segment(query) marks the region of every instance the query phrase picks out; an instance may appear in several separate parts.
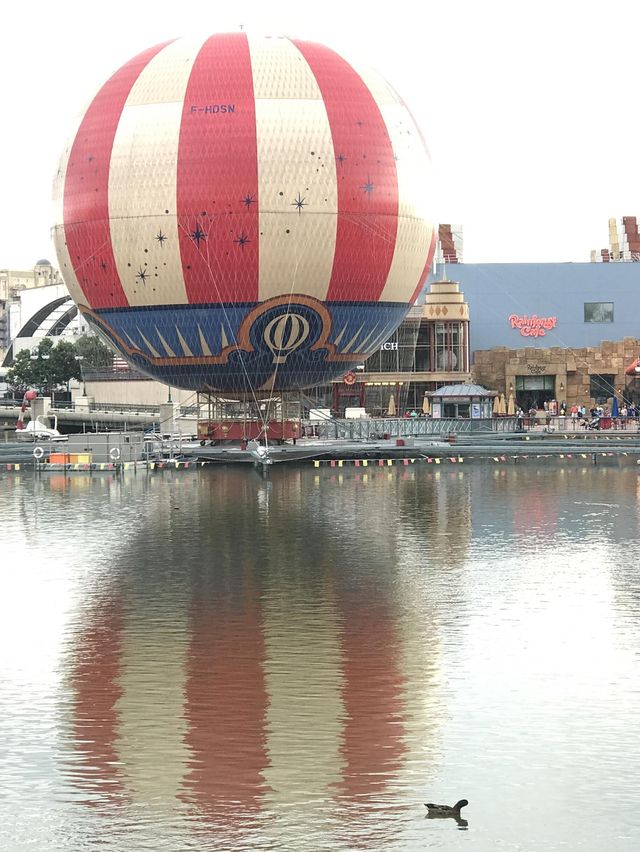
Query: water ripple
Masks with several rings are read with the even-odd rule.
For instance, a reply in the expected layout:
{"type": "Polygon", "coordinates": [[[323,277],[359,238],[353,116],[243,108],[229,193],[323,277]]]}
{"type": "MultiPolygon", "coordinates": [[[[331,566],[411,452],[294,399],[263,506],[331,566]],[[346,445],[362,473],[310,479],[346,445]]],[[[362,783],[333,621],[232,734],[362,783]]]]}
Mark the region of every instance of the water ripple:
{"type": "Polygon", "coordinates": [[[636,778],[640,769],[640,569],[635,555],[640,528],[638,473],[624,468],[528,468],[469,467],[451,474],[424,470],[276,468],[266,480],[253,471],[226,469],[117,477],[0,475],[0,508],[5,536],[0,584],[0,782],[0,847],[13,850],[362,849],[473,848],[477,850],[635,850],[640,829],[636,778]],[[426,819],[423,801],[453,802],[464,795],[469,801],[464,823],[426,819]]]}

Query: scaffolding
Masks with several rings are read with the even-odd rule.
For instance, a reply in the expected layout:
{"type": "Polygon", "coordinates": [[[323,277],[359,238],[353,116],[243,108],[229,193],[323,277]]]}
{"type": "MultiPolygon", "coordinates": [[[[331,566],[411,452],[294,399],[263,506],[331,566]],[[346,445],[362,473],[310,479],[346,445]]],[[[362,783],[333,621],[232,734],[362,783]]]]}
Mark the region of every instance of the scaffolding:
{"type": "Polygon", "coordinates": [[[197,435],[201,442],[209,442],[214,446],[224,443],[240,442],[242,445],[251,440],[267,445],[271,443],[280,444],[290,440],[294,442],[301,436],[302,405],[303,401],[300,392],[285,393],[281,395],[263,399],[228,399],[217,394],[200,391],[197,398],[198,410],[197,435]]]}

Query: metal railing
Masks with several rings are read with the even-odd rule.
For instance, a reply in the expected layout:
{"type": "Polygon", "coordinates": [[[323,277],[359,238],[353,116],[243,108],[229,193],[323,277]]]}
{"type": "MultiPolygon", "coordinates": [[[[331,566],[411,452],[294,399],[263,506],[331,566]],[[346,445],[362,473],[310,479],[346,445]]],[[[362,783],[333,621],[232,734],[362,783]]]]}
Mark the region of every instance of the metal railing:
{"type": "MultiPolygon", "coordinates": [[[[54,399],[50,409],[54,413],[58,411],[66,411],[82,413],[100,412],[114,414],[149,414],[159,416],[160,404],[149,405],[132,403],[99,403],[93,402],[88,405],[76,401],[60,400],[54,399]]],[[[181,417],[197,417],[201,412],[198,405],[191,405],[179,406],[178,412],[181,417]]],[[[19,408],[23,405],[22,400],[7,398],[0,398],[0,407],[4,409],[19,408]]]]}
{"type": "MultiPolygon", "coordinates": [[[[96,412],[118,413],[129,414],[158,414],[160,409],[158,405],[152,405],[121,403],[94,403],[90,405],[89,410],[96,412]]],[[[85,406],[84,411],[88,410],[85,406]]],[[[80,409],[81,405],[76,407],[80,409]]]]}
{"type": "Polygon", "coordinates": [[[494,433],[513,432],[516,428],[516,419],[512,417],[479,419],[455,419],[441,418],[435,419],[418,417],[416,418],[382,418],[338,419],[308,422],[304,426],[305,430],[312,429],[314,437],[325,439],[366,440],[379,440],[388,437],[439,437],[462,433],[494,433]]]}

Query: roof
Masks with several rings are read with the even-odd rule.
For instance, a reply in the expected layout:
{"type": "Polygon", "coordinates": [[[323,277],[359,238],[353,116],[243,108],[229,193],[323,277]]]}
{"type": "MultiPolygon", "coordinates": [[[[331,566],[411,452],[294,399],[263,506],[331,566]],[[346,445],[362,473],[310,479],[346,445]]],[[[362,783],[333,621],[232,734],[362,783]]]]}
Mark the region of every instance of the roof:
{"type": "Polygon", "coordinates": [[[427,394],[428,396],[435,397],[493,397],[497,395],[495,392],[488,390],[482,386],[474,384],[452,384],[441,387],[434,391],[427,394]]]}

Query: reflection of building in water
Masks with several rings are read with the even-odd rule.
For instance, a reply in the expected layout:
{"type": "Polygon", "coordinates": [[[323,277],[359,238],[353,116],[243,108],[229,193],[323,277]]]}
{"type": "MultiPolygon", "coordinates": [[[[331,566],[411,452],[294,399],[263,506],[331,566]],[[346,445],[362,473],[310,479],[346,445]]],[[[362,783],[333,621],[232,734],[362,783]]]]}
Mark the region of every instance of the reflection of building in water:
{"type": "Polygon", "coordinates": [[[426,474],[421,467],[411,482],[406,483],[402,490],[401,505],[396,522],[398,527],[397,542],[397,558],[409,563],[416,558],[416,550],[422,563],[426,564],[430,555],[436,558],[440,565],[461,565],[467,561],[472,532],[471,475],[450,463],[444,469],[434,463],[426,474]]]}
{"type": "MultiPolygon", "coordinates": [[[[621,507],[628,504],[633,506],[633,498],[629,499],[628,489],[635,493],[637,474],[633,468],[627,468],[625,456],[598,459],[596,466],[600,465],[597,478],[592,478],[594,463],[592,453],[570,453],[555,460],[563,466],[522,464],[497,467],[484,472],[482,484],[475,482],[474,524],[478,530],[490,523],[498,534],[517,537],[524,545],[535,546],[536,540],[550,541],[568,524],[587,524],[597,519],[599,538],[611,535],[611,541],[638,538],[634,534],[635,524],[621,507]],[[503,507],[498,515],[495,509],[496,505],[503,507]]],[[[613,556],[612,565],[624,563],[623,551],[613,556]]],[[[476,477],[482,473],[476,469],[476,477]]]]}
{"type": "Polygon", "coordinates": [[[560,504],[567,489],[567,483],[563,489],[561,482],[550,488],[544,477],[539,477],[534,482],[529,475],[525,489],[516,472],[507,483],[503,481],[496,484],[508,491],[511,499],[507,505],[511,505],[512,513],[512,531],[520,537],[546,537],[553,536],[557,532],[560,504]]]}
{"type": "MultiPolygon", "coordinates": [[[[271,836],[292,806],[325,807],[330,801],[372,808],[375,796],[390,795],[406,765],[429,754],[429,742],[414,736],[417,714],[428,715],[429,664],[417,678],[417,647],[425,613],[416,613],[409,624],[397,598],[398,580],[386,546],[375,547],[373,519],[362,533],[371,538],[365,560],[353,560],[354,535],[362,528],[363,515],[348,516],[346,492],[319,512],[310,474],[292,471],[265,482],[244,472],[204,477],[193,501],[193,479],[160,487],[157,480],[145,480],[144,491],[135,504],[141,532],[119,556],[111,577],[98,588],[84,589],[93,605],[77,613],[76,648],[68,666],[73,712],[70,741],[74,754],[63,762],[69,778],[85,792],[85,801],[145,803],[161,822],[172,811],[188,812],[200,826],[236,839],[253,815],[271,836]]],[[[420,729],[432,736],[430,724],[420,729]]]]}

